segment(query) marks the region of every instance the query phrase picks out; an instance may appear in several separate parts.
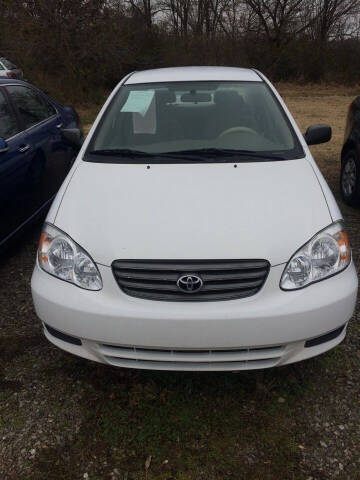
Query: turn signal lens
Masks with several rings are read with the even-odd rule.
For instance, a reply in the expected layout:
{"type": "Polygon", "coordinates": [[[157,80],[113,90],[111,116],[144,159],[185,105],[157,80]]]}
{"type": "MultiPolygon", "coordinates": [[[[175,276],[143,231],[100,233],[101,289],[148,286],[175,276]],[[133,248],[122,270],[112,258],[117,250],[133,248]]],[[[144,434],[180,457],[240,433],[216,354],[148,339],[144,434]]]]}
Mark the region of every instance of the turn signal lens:
{"type": "Polygon", "coordinates": [[[291,258],[283,273],[280,285],[283,290],[293,290],[305,287],[315,282],[322,280],[338,273],[345,269],[351,261],[351,249],[347,233],[344,231],[342,222],[336,222],[319,233],[314,237],[291,258]]]}
{"type": "Polygon", "coordinates": [[[43,231],[41,235],[38,250],[38,262],[40,267],[46,272],[56,277],[85,289],[94,291],[101,290],[102,286],[102,280],[96,265],[88,254],[77,244],[63,232],[51,225],[45,224],[43,231]]]}

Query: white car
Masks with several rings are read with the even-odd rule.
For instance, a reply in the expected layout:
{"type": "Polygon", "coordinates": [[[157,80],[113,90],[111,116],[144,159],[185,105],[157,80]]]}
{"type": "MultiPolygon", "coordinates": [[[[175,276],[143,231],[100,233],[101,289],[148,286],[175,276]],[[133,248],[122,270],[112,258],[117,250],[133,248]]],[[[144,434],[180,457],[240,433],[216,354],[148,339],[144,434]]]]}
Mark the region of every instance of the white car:
{"type": "MultiPolygon", "coordinates": [[[[132,73],[122,80],[103,107],[50,210],[42,233],[32,281],[32,292],[36,311],[43,324],[46,337],[60,348],[85,358],[115,366],[167,370],[245,370],[279,366],[313,357],[334,347],[344,339],[348,322],[354,311],[358,282],[348,239],[339,209],[307,146],[328,141],[331,136],[330,126],[315,125],[303,136],[278,93],[261,73],[249,69],[214,67],[187,67],[159,69],[132,73]]],[[[79,143],[79,131],[67,131],[67,138],[79,143]]]]}
{"type": "Polygon", "coordinates": [[[0,79],[2,78],[19,79],[23,79],[23,71],[11,62],[5,58],[4,57],[0,57],[0,79]]]}

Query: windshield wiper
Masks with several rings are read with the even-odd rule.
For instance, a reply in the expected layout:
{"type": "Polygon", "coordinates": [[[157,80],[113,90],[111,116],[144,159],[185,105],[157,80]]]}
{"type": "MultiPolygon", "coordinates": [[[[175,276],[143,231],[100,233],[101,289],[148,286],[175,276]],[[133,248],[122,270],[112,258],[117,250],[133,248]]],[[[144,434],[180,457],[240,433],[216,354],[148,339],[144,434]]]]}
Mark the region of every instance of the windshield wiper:
{"type": "Polygon", "coordinates": [[[152,158],[156,163],[156,158],[167,158],[176,160],[180,163],[195,162],[200,160],[204,162],[225,162],[229,160],[223,157],[252,158],[256,158],[270,161],[273,160],[286,160],[283,156],[265,153],[261,153],[245,150],[241,150],[214,148],[203,148],[201,149],[197,149],[157,153],[153,153],[130,149],[102,149],[89,151],[88,154],[109,157],[115,157],[123,159],[130,158],[152,158]]]}
{"type": "Polygon", "coordinates": [[[96,155],[106,156],[127,157],[152,157],[155,155],[150,153],[137,150],[129,149],[101,149],[97,150],[93,150],[89,152],[89,154],[96,155]]]}
{"type": "Polygon", "coordinates": [[[221,156],[232,157],[245,157],[258,158],[270,160],[283,160],[287,159],[283,156],[267,153],[261,153],[248,150],[225,149],[219,148],[205,148],[201,149],[196,149],[179,151],[171,152],[167,152],[167,154],[185,155],[207,157],[217,157],[221,156]]]}
{"type": "Polygon", "coordinates": [[[100,149],[87,152],[92,155],[97,155],[107,157],[114,157],[107,161],[113,163],[113,158],[118,158],[122,160],[128,158],[137,158],[141,160],[143,158],[150,158],[152,159],[151,163],[164,163],[160,160],[157,161],[157,158],[166,158],[171,159],[178,162],[187,163],[194,161],[191,157],[185,157],[181,154],[177,154],[177,152],[153,153],[130,149],[100,149]]]}

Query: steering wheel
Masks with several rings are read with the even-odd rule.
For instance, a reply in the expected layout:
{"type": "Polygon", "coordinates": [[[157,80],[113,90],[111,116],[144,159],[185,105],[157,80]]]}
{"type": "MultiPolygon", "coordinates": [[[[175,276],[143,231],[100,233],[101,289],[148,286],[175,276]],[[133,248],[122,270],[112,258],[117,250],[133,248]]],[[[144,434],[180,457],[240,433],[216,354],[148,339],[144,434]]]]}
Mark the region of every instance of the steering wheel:
{"type": "Polygon", "coordinates": [[[224,131],[219,134],[218,138],[221,138],[227,135],[229,135],[239,133],[249,133],[253,135],[257,135],[257,132],[254,130],[250,128],[241,126],[237,126],[228,129],[224,131]]]}

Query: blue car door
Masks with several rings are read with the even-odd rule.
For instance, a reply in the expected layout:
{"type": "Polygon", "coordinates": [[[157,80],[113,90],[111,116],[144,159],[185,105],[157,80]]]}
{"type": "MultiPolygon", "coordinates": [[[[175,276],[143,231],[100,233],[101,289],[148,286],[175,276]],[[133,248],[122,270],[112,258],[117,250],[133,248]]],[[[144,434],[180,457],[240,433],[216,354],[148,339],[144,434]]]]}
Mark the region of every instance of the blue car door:
{"type": "Polygon", "coordinates": [[[0,87],[0,137],[7,142],[7,150],[0,154],[0,247],[4,240],[8,237],[20,226],[25,219],[26,202],[24,188],[25,178],[30,164],[32,149],[28,142],[28,135],[23,131],[20,123],[6,93],[5,89],[0,87]]]}
{"type": "Polygon", "coordinates": [[[62,119],[54,106],[38,91],[30,86],[18,85],[8,85],[6,89],[22,123],[27,133],[27,140],[31,148],[31,159],[27,174],[27,183],[26,190],[28,198],[28,214],[32,214],[50,202],[60,186],[69,169],[69,148],[62,140],[61,135],[62,119]]]}

